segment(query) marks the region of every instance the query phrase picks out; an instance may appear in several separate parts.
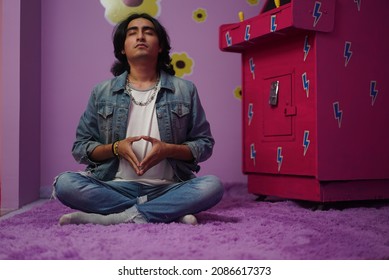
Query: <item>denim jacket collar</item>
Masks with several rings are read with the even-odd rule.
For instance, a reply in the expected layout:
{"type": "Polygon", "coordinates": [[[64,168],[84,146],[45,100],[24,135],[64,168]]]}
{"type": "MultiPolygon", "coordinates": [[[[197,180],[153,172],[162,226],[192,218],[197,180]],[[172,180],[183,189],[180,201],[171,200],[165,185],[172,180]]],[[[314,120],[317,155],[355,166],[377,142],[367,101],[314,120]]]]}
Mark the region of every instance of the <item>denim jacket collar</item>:
{"type": "MultiPolygon", "coordinates": [[[[117,93],[125,90],[126,81],[128,74],[127,70],[121,74],[122,75],[117,76],[113,83],[113,85],[112,89],[114,93],[117,93]]],[[[166,72],[162,71],[160,73],[161,84],[161,88],[164,88],[174,93],[175,92],[175,88],[170,78],[169,80],[169,76],[166,72]]]]}

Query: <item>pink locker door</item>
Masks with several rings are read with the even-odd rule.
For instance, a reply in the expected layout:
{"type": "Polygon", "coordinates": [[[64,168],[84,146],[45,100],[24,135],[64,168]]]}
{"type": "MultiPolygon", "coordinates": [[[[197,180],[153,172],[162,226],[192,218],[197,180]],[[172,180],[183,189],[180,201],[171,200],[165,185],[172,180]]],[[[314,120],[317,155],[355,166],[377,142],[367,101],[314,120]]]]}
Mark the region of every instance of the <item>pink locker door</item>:
{"type": "Polygon", "coordinates": [[[256,82],[247,84],[246,94],[244,102],[246,121],[244,125],[244,144],[245,154],[244,165],[246,173],[268,173],[275,174],[284,173],[283,162],[283,153],[285,144],[289,145],[294,142],[295,138],[294,131],[294,123],[293,119],[296,114],[296,108],[292,102],[292,73],[287,73],[278,75],[264,74],[256,78],[256,82]]]}

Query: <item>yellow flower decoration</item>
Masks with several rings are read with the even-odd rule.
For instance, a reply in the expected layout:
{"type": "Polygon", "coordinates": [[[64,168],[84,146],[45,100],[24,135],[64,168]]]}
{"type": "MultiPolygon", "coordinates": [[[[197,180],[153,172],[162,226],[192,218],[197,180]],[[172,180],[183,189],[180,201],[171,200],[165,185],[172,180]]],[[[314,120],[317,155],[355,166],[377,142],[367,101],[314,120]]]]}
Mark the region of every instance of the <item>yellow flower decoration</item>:
{"type": "Polygon", "coordinates": [[[140,13],[144,12],[149,14],[154,17],[158,17],[160,13],[161,8],[160,7],[160,0],[100,0],[100,2],[105,9],[105,18],[112,24],[116,24],[125,19],[129,14],[134,13],[140,13]]]}
{"type": "Polygon", "coordinates": [[[253,5],[258,5],[259,1],[257,0],[245,0],[248,2],[246,3],[250,3],[248,4],[255,6],[253,5]]]}
{"type": "Polygon", "coordinates": [[[205,9],[199,8],[193,12],[192,16],[195,21],[199,23],[201,23],[205,21],[207,17],[207,11],[205,9]]]}
{"type": "Polygon", "coordinates": [[[192,68],[194,64],[193,60],[189,57],[187,53],[183,52],[184,53],[174,53],[171,55],[173,68],[174,68],[177,77],[183,77],[184,75],[188,75],[192,74],[192,68]]]}
{"type": "Polygon", "coordinates": [[[235,88],[234,93],[234,97],[238,99],[238,100],[242,100],[242,90],[241,86],[239,86],[235,88]]]}

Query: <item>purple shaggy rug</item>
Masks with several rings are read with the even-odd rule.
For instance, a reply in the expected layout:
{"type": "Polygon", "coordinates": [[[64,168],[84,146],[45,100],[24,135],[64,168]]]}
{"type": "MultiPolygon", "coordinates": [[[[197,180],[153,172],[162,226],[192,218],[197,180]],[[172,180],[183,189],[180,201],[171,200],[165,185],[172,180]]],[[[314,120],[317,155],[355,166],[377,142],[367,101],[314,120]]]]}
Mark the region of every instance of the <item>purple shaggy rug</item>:
{"type": "Polygon", "coordinates": [[[225,195],[221,203],[214,208],[198,215],[199,226],[192,226],[174,223],[168,224],[125,224],[105,227],[97,225],[70,225],[61,227],[57,223],[60,215],[72,211],[53,199],[27,211],[0,221],[0,259],[44,259],[86,259],[91,260],[112,259],[116,260],[127,259],[143,260],[148,259],[179,259],[183,260],[198,259],[236,259],[240,260],[251,259],[292,260],[365,259],[389,259],[389,201],[383,201],[334,204],[323,210],[314,210],[314,204],[285,200],[270,199],[259,202],[256,197],[247,193],[246,186],[241,184],[227,184],[225,195]]]}

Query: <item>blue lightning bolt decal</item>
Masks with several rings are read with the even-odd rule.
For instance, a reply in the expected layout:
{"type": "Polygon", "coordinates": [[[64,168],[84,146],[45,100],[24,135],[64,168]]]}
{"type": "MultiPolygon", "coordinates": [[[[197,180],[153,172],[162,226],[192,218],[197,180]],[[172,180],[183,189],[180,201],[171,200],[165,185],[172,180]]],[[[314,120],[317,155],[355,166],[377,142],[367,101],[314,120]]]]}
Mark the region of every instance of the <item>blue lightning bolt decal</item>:
{"type": "Polygon", "coordinates": [[[250,27],[250,25],[246,25],[245,34],[245,38],[244,36],[245,41],[248,41],[250,38],[250,33],[249,33],[251,25],[250,27]]]}
{"type": "Polygon", "coordinates": [[[275,32],[277,28],[276,19],[276,15],[272,15],[271,18],[271,23],[270,30],[271,32],[275,32]]]}
{"type": "Polygon", "coordinates": [[[304,45],[304,50],[303,48],[304,54],[304,61],[306,61],[306,59],[309,53],[310,49],[309,41],[309,37],[308,34],[305,38],[304,45]]]}
{"type": "Polygon", "coordinates": [[[307,78],[307,74],[306,72],[302,74],[302,79],[303,87],[306,93],[307,99],[309,96],[309,80],[307,78]]]}
{"type": "Polygon", "coordinates": [[[254,144],[251,144],[250,147],[250,157],[253,161],[255,166],[256,163],[255,162],[256,156],[256,152],[254,144]]]}
{"type": "Polygon", "coordinates": [[[356,3],[358,8],[358,12],[359,10],[360,12],[361,0],[354,0],[354,3],[356,3]]]}
{"type": "Polygon", "coordinates": [[[378,94],[378,90],[376,90],[376,81],[371,81],[370,84],[370,95],[372,98],[372,102],[371,104],[373,107],[378,94]]]}
{"type": "Polygon", "coordinates": [[[282,151],[282,147],[278,147],[277,150],[277,161],[278,167],[278,171],[279,173],[282,165],[283,159],[282,151]]]}
{"type": "Polygon", "coordinates": [[[312,15],[314,18],[313,28],[314,26],[315,28],[320,19],[322,15],[322,12],[320,10],[321,6],[321,2],[316,1],[314,7],[313,13],[312,15]]]}
{"type": "Polygon", "coordinates": [[[309,137],[309,131],[304,131],[304,135],[303,142],[304,151],[303,155],[305,156],[310,144],[310,140],[308,139],[309,137]]]}
{"type": "Polygon", "coordinates": [[[252,72],[253,79],[255,79],[255,65],[254,60],[255,59],[251,58],[249,60],[250,70],[251,74],[252,72]]]}
{"type": "Polygon", "coordinates": [[[351,50],[351,42],[346,41],[345,44],[344,52],[345,62],[345,67],[347,66],[350,60],[353,53],[351,50]]]}
{"type": "Polygon", "coordinates": [[[227,46],[231,46],[232,44],[232,39],[229,32],[228,31],[225,35],[227,46]]]}
{"type": "Polygon", "coordinates": [[[248,125],[250,125],[253,117],[254,112],[253,111],[253,104],[251,103],[249,104],[248,113],[248,118],[249,120],[248,125]]]}
{"type": "Polygon", "coordinates": [[[339,128],[341,128],[342,118],[343,112],[344,111],[340,110],[340,107],[339,102],[335,102],[333,103],[334,115],[335,119],[339,122],[338,123],[339,128]]]}

